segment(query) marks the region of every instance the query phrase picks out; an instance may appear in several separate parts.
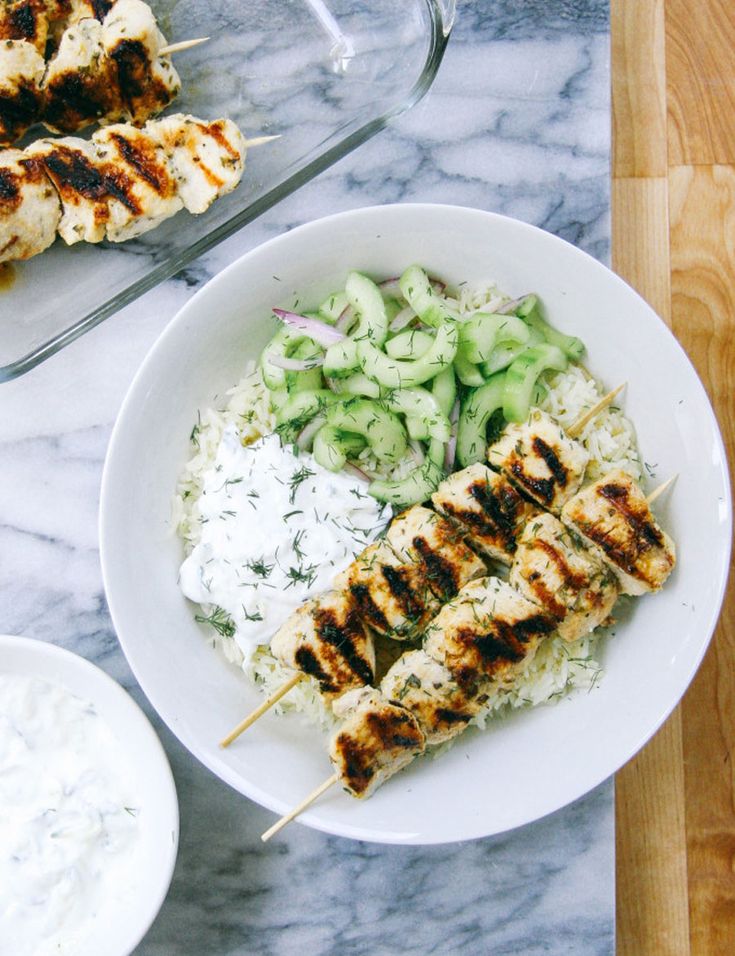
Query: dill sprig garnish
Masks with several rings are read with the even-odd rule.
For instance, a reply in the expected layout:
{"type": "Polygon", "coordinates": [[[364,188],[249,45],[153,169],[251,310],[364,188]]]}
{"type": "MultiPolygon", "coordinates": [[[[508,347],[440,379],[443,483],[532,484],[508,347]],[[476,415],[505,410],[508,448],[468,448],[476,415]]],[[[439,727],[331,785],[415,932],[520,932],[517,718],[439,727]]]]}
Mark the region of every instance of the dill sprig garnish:
{"type": "Polygon", "coordinates": [[[236,627],[233,621],[226,611],[219,606],[215,606],[209,616],[199,615],[195,615],[195,622],[203,624],[207,624],[217,631],[223,637],[232,638],[236,631],[236,627]]]}

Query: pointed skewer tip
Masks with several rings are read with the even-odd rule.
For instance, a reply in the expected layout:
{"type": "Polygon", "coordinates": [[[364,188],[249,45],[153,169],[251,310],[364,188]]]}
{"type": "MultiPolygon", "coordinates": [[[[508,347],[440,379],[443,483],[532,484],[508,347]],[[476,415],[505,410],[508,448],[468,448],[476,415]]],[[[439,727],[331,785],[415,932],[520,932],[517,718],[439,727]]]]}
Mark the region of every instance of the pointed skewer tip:
{"type": "Polygon", "coordinates": [[[586,412],[566,429],[567,435],[571,438],[576,438],[583,431],[587,424],[591,421],[602,411],[610,405],[618,394],[626,387],[627,383],[624,382],[601,398],[593,407],[586,412]]]}
{"type": "Polygon", "coordinates": [[[678,477],[678,474],[674,474],[647,496],[646,500],[649,506],[669,489],[678,477]]]}
{"type": "Polygon", "coordinates": [[[165,45],[158,50],[158,56],[165,56],[184,51],[185,50],[190,49],[208,41],[211,37],[203,37],[199,38],[196,38],[165,45]]]}
{"type": "Polygon", "coordinates": [[[266,842],[279,831],[303,812],[325,792],[338,782],[338,774],[334,773],[307,796],[304,800],[288,813],[282,817],[271,827],[261,835],[262,842],[266,842]]]}
{"type": "Polygon", "coordinates": [[[275,135],[265,135],[244,140],[244,147],[249,148],[259,146],[277,139],[281,138],[281,134],[277,134],[275,135]]]}

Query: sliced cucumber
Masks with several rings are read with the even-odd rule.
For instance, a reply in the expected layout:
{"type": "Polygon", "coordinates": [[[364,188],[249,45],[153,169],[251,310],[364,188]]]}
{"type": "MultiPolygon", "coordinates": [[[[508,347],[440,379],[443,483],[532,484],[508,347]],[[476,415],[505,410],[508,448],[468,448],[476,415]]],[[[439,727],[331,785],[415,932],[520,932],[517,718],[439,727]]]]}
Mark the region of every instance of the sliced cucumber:
{"type": "Polygon", "coordinates": [[[357,343],[357,352],[361,367],[365,374],[386,388],[413,387],[424,383],[452,364],[457,353],[458,335],[455,322],[440,326],[431,346],[422,356],[413,360],[403,360],[393,359],[374,346],[371,342],[364,341],[357,343]]]}
{"type": "Polygon", "coordinates": [[[433,291],[427,274],[419,265],[413,265],[406,270],[400,278],[399,283],[403,296],[420,318],[423,323],[431,327],[440,328],[444,322],[456,320],[456,316],[441,298],[433,291]]]}
{"type": "Polygon", "coordinates": [[[381,403],[360,398],[330,406],[327,412],[327,424],[341,431],[363,436],[367,444],[379,460],[395,464],[403,457],[407,448],[407,440],[406,431],[398,418],[381,403]]]}
{"type": "Polygon", "coordinates": [[[433,344],[434,338],[430,333],[416,329],[411,329],[400,332],[392,338],[387,340],[384,346],[386,353],[392,358],[402,360],[412,360],[422,356],[433,344]]]}
{"type": "Polygon", "coordinates": [[[384,343],[388,333],[388,321],[385,303],[377,285],[365,276],[358,272],[350,272],[347,278],[345,289],[345,293],[349,302],[356,311],[358,318],[357,326],[351,334],[355,341],[369,341],[379,347],[384,343]]]}
{"type": "Polygon", "coordinates": [[[549,344],[541,344],[529,349],[516,359],[505,373],[506,379],[502,405],[504,417],[507,421],[524,422],[528,417],[537,380],[542,373],[548,370],[565,371],[568,364],[567,358],[559,347],[549,344]]]}
{"type": "Polygon", "coordinates": [[[364,448],[366,444],[364,437],[357,434],[344,433],[329,425],[324,425],[317,433],[314,438],[312,453],[319,464],[330,471],[337,472],[343,468],[348,458],[357,456],[364,448]]]}
{"type": "Polygon", "coordinates": [[[450,434],[450,424],[448,418],[443,412],[435,396],[425,388],[413,387],[389,391],[382,400],[390,410],[405,414],[410,437],[417,440],[432,438],[442,442],[448,442],[450,434]]]}
{"type": "Polygon", "coordinates": [[[427,459],[422,466],[412,471],[410,475],[404,478],[395,480],[374,480],[368,488],[370,494],[377,499],[397,506],[404,507],[427,500],[436,489],[444,476],[443,468],[430,458],[427,459]]]}
{"type": "Polygon", "coordinates": [[[459,462],[463,467],[485,460],[487,441],[487,426],[493,414],[503,407],[506,384],[506,373],[498,373],[480,387],[468,393],[462,403],[458,426],[456,455],[459,462]]]}

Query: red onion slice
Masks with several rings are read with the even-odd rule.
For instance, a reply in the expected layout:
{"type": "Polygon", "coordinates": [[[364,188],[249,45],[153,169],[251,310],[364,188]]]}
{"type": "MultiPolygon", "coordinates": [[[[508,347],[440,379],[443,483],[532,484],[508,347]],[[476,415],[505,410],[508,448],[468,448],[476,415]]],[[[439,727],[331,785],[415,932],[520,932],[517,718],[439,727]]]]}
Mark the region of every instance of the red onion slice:
{"type": "Polygon", "coordinates": [[[505,315],[513,313],[516,308],[522,304],[525,300],[529,298],[529,293],[516,299],[506,303],[495,311],[495,314],[500,314],[505,315]]]}
{"type": "Polygon", "coordinates": [[[326,422],[326,417],[322,415],[317,415],[306,425],[297,437],[296,443],[300,450],[304,451],[310,448],[317,433],[323,426],[326,422]]]}
{"type": "Polygon", "coordinates": [[[353,307],[348,304],[342,312],[336,322],[335,327],[336,330],[345,335],[347,334],[351,326],[355,320],[355,313],[353,307]]]}
{"type": "Polygon", "coordinates": [[[391,277],[378,284],[378,287],[383,295],[386,296],[397,299],[402,298],[402,294],[399,282],[399,277],[391,277]]]}
{"type": "Polygon", "coordinates": [[[408,441],[408,444],[413,457],[420,467],[425,462],[425,454],[419,442],[413,439],[408,441]]]}
{"type": "Polygon", "coordinates": [[[410,306],[407,306],[399,312],[398,312],[389,325],[389,331],[398,331],[406,327],[410,323],[412,319],[416,318],[416,314],[410,306]]]}
{"type": "Polygon", "coordinates": [[[327,347],[343,340],[345,336],[335,328],[323,322],[290,311],[274,308],[273,313],[286,324],[302,332],[321,345],[327,347]]]}
{"type": "Polygon", "coordinates": [[[443,281],[433,276],[429,276],[429,281],[432,289],[435,294],[441,295],[445,293],[447,286],[443,281]]]}
{"type": "Polygon", "coordinates": [[[343,467],[343,471],[361,480],[368,482],[372,480],[369,475],[351,462],[347,462],[343,467]]]}
{"type": "Polygon", "coordinates": [[[458,423],[460,407],[460,401],[456,400],[450,414],[451,432],[445,451],[444,468],[447,473],[451,473],[455,462],[457,439],[458,423]]]}

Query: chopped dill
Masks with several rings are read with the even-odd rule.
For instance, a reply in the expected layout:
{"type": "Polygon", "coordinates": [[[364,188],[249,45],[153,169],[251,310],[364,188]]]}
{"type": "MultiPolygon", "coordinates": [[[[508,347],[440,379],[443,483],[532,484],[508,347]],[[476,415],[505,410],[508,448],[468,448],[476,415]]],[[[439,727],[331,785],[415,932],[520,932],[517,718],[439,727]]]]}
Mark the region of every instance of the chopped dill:
{"type": "Polygon", "coordinates": [[[270,576],[275,566],[274,564],[267,564],[263,558],[246,563],[246,566],[258,577],[265,579],[270,576]]]}
{"type": "Polygon", "coordinates": [[[190,434],[190,442],[197,448],[199,448],[199,436],[201,428],[201,419],[200,412],[197,412],[197,423],[194,425],[190,434]]]}

